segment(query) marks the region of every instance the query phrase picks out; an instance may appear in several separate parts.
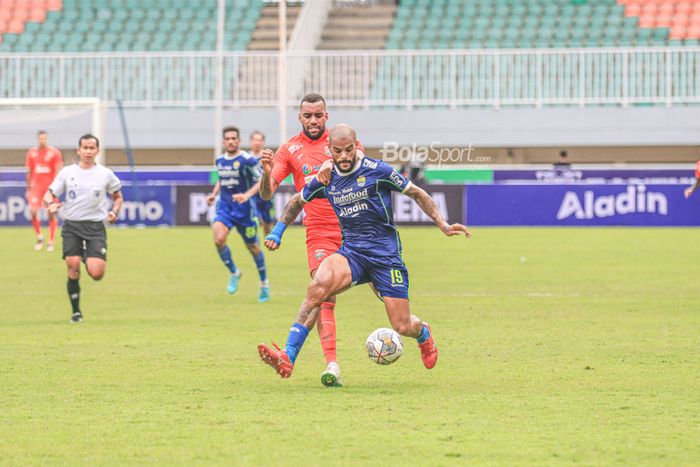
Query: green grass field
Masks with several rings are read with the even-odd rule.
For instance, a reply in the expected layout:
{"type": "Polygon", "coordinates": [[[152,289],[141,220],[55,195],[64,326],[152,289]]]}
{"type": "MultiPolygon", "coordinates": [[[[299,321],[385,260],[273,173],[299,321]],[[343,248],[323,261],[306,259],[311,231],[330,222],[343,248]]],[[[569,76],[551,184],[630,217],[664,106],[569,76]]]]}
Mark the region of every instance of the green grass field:
{"type": "Polygon", "coordinates": [[[244,275],[238,295],[225,294],[227,275],[215,252],[208,228],[109,230],[110,254],[106,278],[99,283],[81,279],[84,323],[70,325],[64,266],[59,253],[34,252],[31,229],[0,229],[0,277],[0,463],[4,465],[148,464],[429,465],[483,464],[700,465],[700,254],[697,229],[473,229],[474,239],[444,238],[437,229],[402,228],[414,313],[431,322],[441,354],[435,370],[424,370],[416,344],[404,338],[404,355],[394,366],[376,366],[365,357],[364,339],[375,328],[389,325],[382,307],[365,285],[340,296],[337,312],[339,356],[345,388],[322,388],[319,376],[325,366],[315,330],[300,355],[292,379],[282,380],[258,360],[256,344],[273,339],[282,345],[308,282],[302,229],[289,229],[281,251],[267,255],[274,298],[269,304],[257,305],[257,274],[238,237],[229,242],[244,275]]]}

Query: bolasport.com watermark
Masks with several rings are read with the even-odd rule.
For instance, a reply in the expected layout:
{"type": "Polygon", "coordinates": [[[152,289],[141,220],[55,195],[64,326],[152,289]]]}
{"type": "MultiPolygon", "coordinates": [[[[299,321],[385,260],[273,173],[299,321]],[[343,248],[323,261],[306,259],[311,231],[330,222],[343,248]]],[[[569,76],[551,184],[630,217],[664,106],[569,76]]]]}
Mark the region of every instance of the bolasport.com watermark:
{"type": "Polygon", "coordinates": [[[465,164],[486,165],[492,161],[492,157],[484,154],[479,154],[477,150],[473,147],[471,143],[466,147],[455,147],[445,146],[440,142],[434,142],[427,146],[422,146],[415,143],[408,145],[401,145],[397,142],[387,141],[379,151],[384,161],[388,163],[418,163],[429,165],[440,166],[444,164],[456,165],[465,164]]]}

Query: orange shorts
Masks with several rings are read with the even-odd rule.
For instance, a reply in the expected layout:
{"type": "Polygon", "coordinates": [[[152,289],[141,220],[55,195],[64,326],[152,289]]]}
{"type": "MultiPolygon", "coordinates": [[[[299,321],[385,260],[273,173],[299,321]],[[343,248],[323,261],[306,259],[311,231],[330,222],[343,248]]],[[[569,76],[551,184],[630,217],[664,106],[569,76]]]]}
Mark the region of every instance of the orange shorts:
{"type": "Polygon", "coordinates": [[[310,273],[313,273],[320,265],[324,259],[332,254],[339,249],[342,243],[342,235],[339,226],[336,226],[336,229],[324,229],[316,227],[307,227],[306,232],[307,260],[310,273]]]}
{"type": "Polygon", "coordinates": [[[29,196],[28,203],[31,208],[39,208],[43,207],[43,197],[48,190],[48,186],[46,187],[32,188],[29,192],[29,196]]]}

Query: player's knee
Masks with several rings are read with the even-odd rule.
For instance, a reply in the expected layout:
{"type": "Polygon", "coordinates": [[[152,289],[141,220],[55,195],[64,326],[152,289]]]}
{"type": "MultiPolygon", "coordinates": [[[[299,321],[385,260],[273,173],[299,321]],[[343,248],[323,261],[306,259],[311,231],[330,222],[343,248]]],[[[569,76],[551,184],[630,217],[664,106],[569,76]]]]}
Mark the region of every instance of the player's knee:
{"type": "Polygon", "coordinates": [[[247,243],[246,245],[248,249],[252,255],[257,256],[260,252],[261,251],[258,244],[254,243],[247,243]]]}
{"type": "Polygon", "coordinates": [[[307,291],[307,296],[308,300],[313,302],[317,305],[321,303],[329,294],[329,289],[330,285],[329,281],[319,278],[315,277],[308,286],[307,291]]]}
{"type": "Polygon", "coordinates": [[[412,328],[412,324],[410,318],[406,319],[400,318],[392,321],[392,328],[399,334],[405,336],[411,334],[412,328]]]}
{"type": "Polygon", "coordinates": [[[104,269],[99,269],[95,271],[88,269],[88,274],[93,280],[98,281],[99,281],[104,277],[105,271],[104,269]]]}
{"type": "Polygon", "coordinates": [[[220,250],[224,248],[226,245],[226,237],[224,236],[215,236],[214,239],[215,246],[220,250]]]}

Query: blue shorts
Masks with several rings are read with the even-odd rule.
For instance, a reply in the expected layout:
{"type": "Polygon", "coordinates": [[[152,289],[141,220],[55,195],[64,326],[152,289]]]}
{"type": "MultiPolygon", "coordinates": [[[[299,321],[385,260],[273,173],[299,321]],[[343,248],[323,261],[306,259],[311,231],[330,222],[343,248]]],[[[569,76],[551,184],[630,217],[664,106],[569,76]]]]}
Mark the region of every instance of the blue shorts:
{"type": "Polygon", "coordinates": [[[258,242],[258,223],[257,218],[239,218],[231,215],[224,210],[218,210],[213,222],[220,222],[230,229],[235,227],[238,232],[246,243],[251,244],[258,242]]]}
{"type": "Polygon", "coordinates": [[[400,256],[369,256],[351,249],[343,245],[336,253],[343,255],[348,261],[352,274],[352,285],[361,284],[371,282],[381,297],[400,298],[408,298],[409,278],[407,269],[400,256]]]}
{"type": "Polygon", "coordinates": [[[257,193],[253,198],[254,203],[259,217],[266,223],[271,223],[275,221],[275,212],[273,204],[273,200],[263,200],[257,193]]]}

